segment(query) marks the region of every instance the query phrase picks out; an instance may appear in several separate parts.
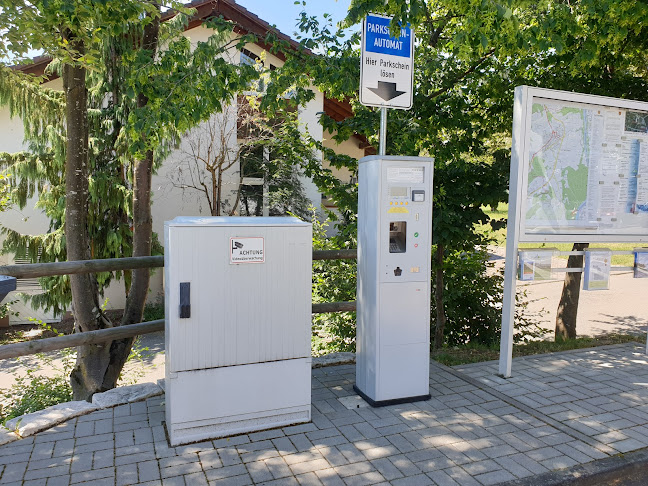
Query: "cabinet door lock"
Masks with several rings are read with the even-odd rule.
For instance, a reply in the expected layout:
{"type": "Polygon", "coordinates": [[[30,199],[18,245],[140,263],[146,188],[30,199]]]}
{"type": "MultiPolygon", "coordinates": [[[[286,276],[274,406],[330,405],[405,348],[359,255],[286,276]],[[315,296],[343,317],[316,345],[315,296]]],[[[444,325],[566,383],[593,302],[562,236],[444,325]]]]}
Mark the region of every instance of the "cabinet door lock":
{"type": "Polygon", "coordinates": [[[180,285],[180,319],[191,317],[190,292],[190,282],[181,282],[180,285]]]}

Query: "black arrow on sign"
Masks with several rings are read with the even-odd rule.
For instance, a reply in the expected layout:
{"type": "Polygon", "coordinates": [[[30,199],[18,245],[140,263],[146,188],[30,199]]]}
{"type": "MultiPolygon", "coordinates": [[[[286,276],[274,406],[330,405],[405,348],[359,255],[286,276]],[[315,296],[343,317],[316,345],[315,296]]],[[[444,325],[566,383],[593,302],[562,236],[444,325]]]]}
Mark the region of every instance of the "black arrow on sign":
{"type": "Polygon", "coordinates": [[[374,88],[368,87],[369,90],[378,96],[383,100],[388,101],[405,93],[405,91],[398,91],[396,88],[396,83],[392,83],[380,81],[378,81],[378,87],[374,88]]]}

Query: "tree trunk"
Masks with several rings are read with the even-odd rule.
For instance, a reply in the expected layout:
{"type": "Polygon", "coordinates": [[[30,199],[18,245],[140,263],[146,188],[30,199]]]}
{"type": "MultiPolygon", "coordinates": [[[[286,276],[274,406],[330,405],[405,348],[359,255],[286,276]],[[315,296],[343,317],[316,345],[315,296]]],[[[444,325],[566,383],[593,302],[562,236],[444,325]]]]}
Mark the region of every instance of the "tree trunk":
{"type": "Polygon", "coordinates": [[[438,243],[435,256],[436,264],[436,268],[435,272],[436,276],[435,289],[436,324],[434,342],[434,349],[436,350],[442,347],[444,340],[444,330],[446,322],[443,299],[444,282],[443,267],[443,260],[444,246],[438,243]]]}
{"type": "MultiPolygon", "coordinates": [[[[65,180],[66,195],[65,222],[66,247],[68,260],[90,260],[90,244],[87,225],[88,205],[88,133],[86,75],[85,68],[66,64],[63,67],[63,81],[66,100],[66,147],[65,180]]],[[[83,332],[111,327],[111,323],[104,316],[99,303],[98,288],[94,274],[78,274],[69,276],[72,296],[72,305],[75,321],[75,332],[83,332]]],[[[105,344],[78,346],[76,365],[71,373],[70,380],[75,400],[90,400],[93,394],[101,389],[103,378],[103,372],[109,361],[109,345],[105,344]]],[[[81,55],[84,50],[83,43],[72,38],[70,42],[81,55]]]]}
{"type": "MultiPolygon", "coordinates": [[[[150,256],[152,241],[151,186],[154,157],[153,151],[149,150],[141,160],[135,160],[133,182],[133,257],[150,256]]],[[[141,322],[148,293],[150,280],[150,270],[146,268],[132,270],[132,279],[127,298],[121,325],[127,325],[141,322]]],[[[117,384],[118,379],[131,351],[134,338],[127,338],[114,341],[110,344],[110,363],[106,370],[102,385],[103,389],[113,389],[117,384]]],[[[142,48],[149,52],[153,61],[157,49],[159,34],[159,17],[144,27],[142,48]]],[[[137,105],[140,109],[148,104],[148,98],[140,93],[137,100],[137,105]]]]}
{"type": "Polygon", "coordinates": [[[221,209],[222,205],[221,201],[222,195],[222,172],[223,174],[222,165],[218,169],[218,178],[216,181],[216,174],[212,172],[213,192],[213,197],[214,205],[216,212],[216,216],[221,216],[221,209]]]}
{"type": "MultiPolygon", "coordinates": [[[[563,288],[557,311],[555,331],[555,340],[576,339],[576,333],[577,315],[582,273],[578,272],[567,272],[565,276],[563,288]]],[[[583,264],[583,256],[573,255],[568,257],[567,268],[582,268],[583,264]]],[[[581,251],[588,247],[589,243],[574,243],[571,251],[581,251]]]]}

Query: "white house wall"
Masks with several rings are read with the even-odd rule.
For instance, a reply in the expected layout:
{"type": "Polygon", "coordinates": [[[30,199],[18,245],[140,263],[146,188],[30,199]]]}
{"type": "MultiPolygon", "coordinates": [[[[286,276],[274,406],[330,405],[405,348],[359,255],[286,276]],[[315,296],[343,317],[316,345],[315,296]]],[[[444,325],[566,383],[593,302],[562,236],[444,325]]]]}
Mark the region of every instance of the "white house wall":
{"type": "MultiPolygon", "coordinates": [[[[333,139],[333,134],[326,130],[323,133],[323,146],[333,150],[338,154],[347,155],[358,160],[365,156],[365,150],[359,147],[360,142],[356,138],[351,138],[339,143],[333,139]]],[[[343,181],[348,182],[353,174],[349,169],[345,167],[340,169],[332,167],[325,159],[323,163],[324,168],[331,169],[334,175],[343,181]]]]}
{"type": "MultiPolygon", "coordinates": [[[[44,233],[48,230],[49,220],[41,209],[34,208],[38,197],[28,199],[25,208],[21,209],[16,206],[11,207],[0,214],[0,225],[19,232],[23,234],[36,235],[44,233]]],[[[23,142],[24,136],[23,122],[17,117],[11,119],[8,107],[0,107],[0,152],[13,153],[28,149],[23,142]]],[[[11,316],[9,321],[13,324],[28,323],[32,319],[41,320],[45,322],[52,322],[56,320],[52,313],[48,313],[41,310],[33,310],[30,305],[19,299],[17,292],[10,292],[2,302],[15,301],[12,305],[12,312],[18,312],[18,316],[11,316]]],[[[0,254],[0,265],[14,264],[13,255],[5,254],[0,254]]],[[[58,79],[44,84],[48,88],[62,90],[62,80],[58,79]]],[[[0,248],[5,239],[0,233],[0,248]]],[[[24,293],[33,294],[37,292],[32,289],[24,293]]]]}
{"type": "MultiPolygon", "coordinates": [[[[321,142],[323,138],[323,129],[319,122],[319,117],[324,110],[324,95],[319,91],[311,87],[316,96],[303,107],[300,107],[298,115],[301,129],[306,131],[316,140],[321,142]]],[[[319,209],[321,205],[321,194],[312,180],[306,177],[302,177],[302,183],[306,197],[310,200],[315,208],[319,209]]],[[[319,161],[322,158],[321,153],[317,152],[315,156],[319,161]]]]}

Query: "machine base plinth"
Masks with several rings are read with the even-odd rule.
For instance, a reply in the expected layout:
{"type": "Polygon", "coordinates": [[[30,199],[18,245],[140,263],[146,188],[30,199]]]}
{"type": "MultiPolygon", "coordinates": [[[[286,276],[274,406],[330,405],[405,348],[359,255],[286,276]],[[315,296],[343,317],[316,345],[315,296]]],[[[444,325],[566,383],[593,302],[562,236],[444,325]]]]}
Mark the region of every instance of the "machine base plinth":
{"type": "Polygon", "coordinates": [[[355,392],[359,395],[371,406],[375,408],[380,407],[399,404],[406,403],[429,400],[431,398],[431,394],[416,396],[407,397],[385,400],[380,400],[376,401],[370,398],[355,385],[354,384],[353,388],[355,392]]]}

